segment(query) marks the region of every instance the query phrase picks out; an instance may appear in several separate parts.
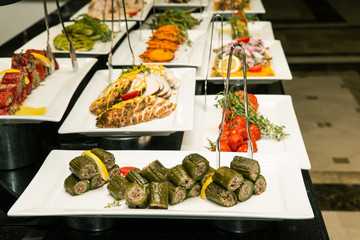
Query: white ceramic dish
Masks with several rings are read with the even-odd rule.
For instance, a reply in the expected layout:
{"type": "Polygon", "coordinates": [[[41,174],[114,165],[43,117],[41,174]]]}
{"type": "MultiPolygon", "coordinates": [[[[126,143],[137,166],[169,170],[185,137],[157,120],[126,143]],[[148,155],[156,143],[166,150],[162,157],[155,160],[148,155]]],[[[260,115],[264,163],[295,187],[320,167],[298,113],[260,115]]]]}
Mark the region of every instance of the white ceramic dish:
{"type": "MultiPolygon", "coordinates": [[[[310,161],[308,157],[292,103],[291,97],[287,95],[256,95],[259,103],[259,111],[263,116],[267,118],[272,122],[278,125],[284,125],[285,127],[284,132],[291,134],[280,141],[273,140],[263,137],[257,143],[259,153],[274,153],[288,151],[293,151],[297,153],[297,157],[301,169],[310,169],[311,167],[310,161]]],[[[207,138],[215,142],[219,134],[218,127],[221,121],[221,109],[215,107],[214,105],[216,102],[215,95],[211,95],[207,97],[207,107],[205,112],[205,100],[204,96],[195,96],[194,119],[194,130],[184,132],[181,150],[205,151],[207,146],[209,146],[207,138]]]]}
{"type": "MultiPolygon", "coordinates": [[[[96,116],[89,111],[90,104],[96,99],[108,84],[108,70],[101,70],[96,72],[74,106],[62,125],[59,130],[59,134],[74,133],[78,133],[90,136],[138,136],[161,135],[168,135],[173,132],[180,131],[191,130],[193,127],[193,118],[195,86],[195,68],[176,68],[172,70],[174,75],[181,79],[182,82],[179,90],[173,91],[173,93],[169,100],[177,104],[176,110],[168,116],[162,119],[155,119],[151,121],[138,124],[126,127],[118,128],[100,128],[96,127],[96,116]]],[[[121,70],[117,69],[114,69],[113,77],[119,77],[121,70]]]]}
{"type": "MultiPolygon", "coordinates": [[[[76,55],[104,55],[109,54],[111,47],[111,41],[106,42],[96,41],[92,49],[88,51],[76,51],[76,55]]],[[[14,52],[19,53],[24,49],[44,49],[46,45],[46,30],[29,41],[21,47],[14,52]]],[[[50,35],[50,43],[53,53],[68,53],[69,51],[60,50],[56,49],[53,43],[53,39],[62,32],[62,28],[60,24],[54,26],[49,29],[50,35]]],[[[116,33],[114,37],[114,45],[126,34],[125,22],[121,22],[120,28],[120,32],[116,33]]],[[[119,25],[117,21],[114,25],[114,32],[117,32],[119,29],[119,25]]],[[[135,26],[136,22],[128,22],[129,29],[135,26]]],[[[64,25],[67,26],[74,23],[72,22],[65,22],[64,25]]],[[[111,30],[111,23],[106,23],[109,27],[111,30]]]]}
{"type": "MultiPolygon", "coordinates": [[[[261,0],[251,0],[250,3],[250,9],[245,9],[244,12],[248,14],[265,14],[266,12],[261,0]]],[[[220,10],[214,10],[213,7],[213,0],[209,0],[209,4],[207,8],[207,10],[213,13],[227,14],[231,14],[235,11],[229,10],[222,11],[220,10]]]]}
{"type": "MultiPolygon", "coordinates": [[[[204,47],[206,40],[206,31],[194,30],[189,30],[188,33],[189,40],[193,42],[190,48],[185,42],[176,50],[174,59],[167,63],[155,63],[167,66],[189,66],[196,67],[201,66],[203,59],[203,55],[204,47]]],[[[143,61],[138,57],[145,51],[147,47],[146,43],[152,35],[152,30],[134,30],[129,34],[132,47],[134,54],[135,64],[139,64],[143,61]]],[[[126,66],[133,65],[131,52],[128,45],[128,41],[126,37],[113,55],[113,66],[126,66]]]]}
{"type": "MultiPolygon", "coordinates": [[[[264,44],[269,48],[268,53],[272,58],[271,63],[272,70],[274,71],[275,76],[252,76],[246,78],[249,80],[264,80],[268,81],[268,80],[272,81],[283,80],[292,80],[292,75],[284,52],[280,40],[264,40],[264,44]]],[[[197,76],[197,80],[202,80],[206,79],[207,72],[209,72],[208,80],[215,81],[223,81],[223,77],[210,77],[211,69],[213,66],[216,54],[212,53],[210,61],[204,62],[201,68],[199,68],[197,76]]],[[[218,42],[218,38],[213,38],[213,48],[211,49],[217,48],[221,46],[218,42]]],[[[231,77],[230,80],[242,79],[242,77],[231,77]]],[[[207,50],[207,57],[202,58],[208,60],[209,58],[208,56],[209,50],[207,50]]],[[[224,45],[227,43],[224,41],[224,45]]],[[[207,48],[210,48],[208,44],[207,48]]]]}
{"type": "MultiPolygon", "coordinates": [[[[146,0],[145,2],[144,0],[144,5],[143,9],[138,12],[135,16],[127,16],[127,20],[130,21],[144,21],[148,15],[153,6],[153,0],[146,0]]],[[[88,10],[89,4],[86,4],[77,12],[69,19],[74,20],[79,16],[83,14],[87,14],[88,12],[88,10]]],[[[118,20],[119,18],[117,14],[114,15],[114,20],[118,20]]],[[[109,18],[104,19],[107,21],[111,21],[113,19],[109,18]]],[[[125,20],[124,16],[123,18],[122,16],[121,20],[125,20]]]]}
{"type": "Polygon", "coordinates": [[[166,8],[194,8],[207,7],[209,4],[209,0],[189,0],[188,3],[170,3],[170,1],[168,0],[155,0],[155,7],[166,8]]]}
{"type": "MultiPolygon", "coordinates": [[[[32,91],[23,104],[23,106],[38,108],[46,107],[46,111],[44,115],[0,115],[0,123],[36,123],[45,121],[58,122],[60,121],[70,101],[70,100],[78,86],[91,68],[96,63],[97,59],[93,58],[78,58],[78,72],[73,72],[70,58],[57,58],[60,68],[51,75],[46,78],[37,88],[32,91]]],[[[0,58],[0,72],[11,67],[11,58],[0,58]]]]}
{"type": "MultiPolygon", "coordinates": [[[[73,158],[80,155],[82,151],[53,150],[47,157],[39,171],[23,193],[8,212],[9,216],[103,216],[123,218],[149,218],[218,219],[310,219],[314,217],[304,184],[301,172],[297,165],[296,154],[289,152],[274,154],[255,154],[254,158],[259,161],[262,173],[267,182],[267,189],[262,195],[253,196],[248,200],[232,207],[226,208],[199,197],[188,199],[181,203],[173,206],[169,206],[168,210],[152,209],[129,209],[124,201],[119,207],[103,208],[109,203],[114,201],[105,187],[87,192],[82,195],[74,197],[65,192],[63,185],[64,180],[70,173],[68,165],[73,158]]],[[[135,166],[140,168],[157,159],[166,167],[171,167],[179,164],[186,155],[193,152],[175,151],[113,151],[116,161],[121,166],[135,166]]],[[[216,157],[215,152],[199,152],[209,160],[211,166],[216,167],[215,161],[216,157]]],[[[223,153],[222,158],[222,165],[228,166],[234,155],[233,153],[223,153]]]]}

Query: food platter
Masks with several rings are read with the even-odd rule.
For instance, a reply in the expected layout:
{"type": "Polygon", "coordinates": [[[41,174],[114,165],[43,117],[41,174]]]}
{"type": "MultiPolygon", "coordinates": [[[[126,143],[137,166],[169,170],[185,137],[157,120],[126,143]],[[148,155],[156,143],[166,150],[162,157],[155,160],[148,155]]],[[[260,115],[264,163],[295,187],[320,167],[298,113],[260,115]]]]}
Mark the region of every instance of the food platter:
{"type": "MultiPolygon", "coordinates": [[[[82,195],[74,197],[65,192],[63,185],[64,180],[69,174],[68,164],[75,157],[80,155],[82,151],[60,150],[52,150],[38,172],[23,193],[8,212],[8,216],[95,216],[125,218],[171,218],[194,219],[263,219],[267,220],[282,219],[312,219],[314,215],[307,194],[300,169],[299,169],[295,152],[288,152],[269,154],[255,154],[254,158],[260,163],[262,173],[268,182],[266,191],[262,195],[252,197],[248,200],[229,208],[223,207],[199,197],[188,199],[177,205],[169,206],[168,210],[152,209],[129,209],[124,202],[119,207],[103,208],[109,203],[114,201],[105,187],[87,192],[82,195]]],[[[112,151],[119,166],[135,166],[140,168],[157,159],[168,168],[180,163],[185,156],[194,152],[180,151],[117,151],[112,151]]],[[[198,152],[207,158],[211,166],[216,167],[216,152],[198,152]]],[[[228,166],[234,155],[242,155],[238,153],[222,153],[222,166],[228,166]]]]}
{"type": "Polygon", "coordinates": [[[155,7],[160,8],[170,8],[168,7],[175,8],[185,8],[183,9],[190,8],[197,8],[204,7],[208,6],[209,2],[209,0],[190,0],[186,3],[170,3],[170,1],[168,0],[155,0],[155,7]]]}
{"type": "MultiPolygon", "coordinates": [[[[278,40],[264,40],[264,44],[268,47],[268,53],[272,58],[271,63],[271,67],[274,72],[275,76],[247,76],[247,80],[263,80],[267,81],[282,80],[292,80],[292,75],[280,41],[278,40]]],[[[204,62],[202,67],[198,71],[197,80],[202,80],[206,79],[207,72],[209,72],[208,80],[215,81],[223,81],[223,77],[210,77],[211,69],[213,65],[215,58],[215,54],[211,54],[210,64],[204,62]]],[[[214,38],[213,43],[213,49],[219,47],[220,45],[217,38],[214,38]]],[[[230,80],[242,79],[242,77],[238,78],[231,77],[230,80]]],[[[224,46],[226,43],[224,40],[224,46]]],[[[207,53],[208,55],[208,50],[207,53]]]]}
{"type": "MultiPolygon", "coordinates": [[[[44,115],[0,115],[0,123],[36,123],[45,121],[58,122],[60,121],[75,91],[85,76],[97,61],[95,58],[78,58],[78,70],[73,73],[71,62],[69,58],[57,58],[60,68],[51,75],[46,77],[46,79],[36,89],[32,91],[23,104],[23,106],[35,108],[41,108],[46,107],[46,111],[44,115]]],[[[11,62],[11,58],[0,58],[0,71],[10,68],[11,62]]]]}
{"type": "MultiPolygon", "coordinates": [[[[202,30],[207,31],[213,15],[208,12],[204,12],[200,13],[191,13],[191,17],[192,16],[200,21],[200,24],[191,29],[192,30],[202,30]]],[[[154,19],[154,15],[152,15],[142,24],[142,28],[145,29],[151,29],[150,26],[154,19]]]]}
{"type": "MultiPolygon", "coordinates": [[[[81,55],[104,55],[108,54],[111,48],[111,41],[106,42],[96,41],[94,46],[91,50],[87,51],[77,51],[76,54],[81,55]]],[[[26,43],[21,47],[14,52],[19,53],[25,49],[43,49],[46,45],[46,30],[26,43]]],[[[53,39],[62,32],[62,28],[60,24],[54,26],[49,29],[50,35],[50,44],[52,48],[53,53],[68,53],[68,51],[60,50],[56,49],[53,43],[53,39]]],[[[114,35],[114,45],[126,34],[126,29],[125,22],[121,22],[120,28],[120,32],[114,35]]],[[[114,31],[116,32],[119,30],[119,26],[118,22],[114,24],[114,31]]],[[[135,26],[136,22],[128,22],[129,29],[135,26]]],[[[72,22],[65,22],[64,25],[67,26],[74,23],[72,22]]],[[[111,30],[111,23],[106,23],[109,27],[111,30]]]]}
{"type": "MultiPolygon", "coordinates": [[[[247,14],[265,14],[266,12],[261,0],[251,0],[250,3],[250,8],[248,9],[244,9],[244,12],[247,14]]],[[[228,15],[233,13],[235,11],[229,10],[222,11],[220,10],[213,10],[213,0],[209,0],[209,4],[207,8],[206,9],[211,12],[214,13],[218,13],[228,15]]]]}
{"type": "MultiPolygon", "coordinates": [[[[188,66],[197,67],[202,65],[203,59],[203,54],[205,42],[207,41],[206,36],[206,31],[196,30],[188,30],[188,35],[189,39],[192,43],[191,47],[184,42],[175,53],[174,59],[167,63],[158,63],[165,66],[188,66]]],[[[134,54],[135,64],[139,64],[142,63],[142,59],[139,58],[139,55],[146,51],[147,46],[146,42],[148,41],[152,34],[152,30],[134,30],[129,34],[132,47],[134,54]]],[[[124,40],[119,47],[113,54],[113,66],[127,66],[132,65],[132,56],[128,44],[128,40],[124,38],[124,40]]]]}
{"type": "MultiPolygon", "coordinates": [[[[181,87],[173,93],[169,100],[170,101],[177,104],[175,111],[165,118],[151,120],[153,121],[145,122],[139,124],[120,128],[99,128],[95,126],[96,116],[89,111],[90,104],[99,96],[102,91],[108,84],[108,70],[100,70],[96,72],[83,92],[59,130],[59,134],[74,133],[78,133],[90,136],[139,136],[162,135],[168,135],[173,132],[180,131],[191,130],[193,127],[193,117],[195,86],[195,68],[175,68],[170,70],[172,70],[175,76],[181,79],[181,87]]],[[[114,69],[113,72],[114,77],[118,77],[121,73],[121,69],[114,69]]]]}
{"type": "MultiPolygon", "coordinates": [[[[139,11],[136,15],[132,16],[127,16],[127,20],[130,21],[144,21],[147,17],[149,13],[153,6],[153,0],[145,0],[143,9],[139,11]]],[[[70,20],[74,20],[79,16],[83,14],[87,14],[88,12],[88,10],[89,4],[86,4],[78,11],[72,16],[71,16],[70,20]]],[[[114,14],[114,20],[118,20],[118,15],[116,14],[114,14]]],[[[112,17],[104,19],[107,21],[111,21],[112,19],[110,18],[112,17]]],[[[125,20],[124,16],[123,18],[122,16],[121,20],[125,20]]]]}
{"type": "MultiPolygon", "coordinates": [[[[259,153],[273,153],[287,151],[295,151],[297,154],[298,164],[301,169],[310,169],[311,167],[310,163],[300,130],[290,96],[286,95],[256,95],[259,103],[259,112],[265,117],[276,124],[285,126],[285,132],[291,134],[279,142],[275,140],[271,140],[264,137],[257,142],[259,153]]],[[[206,112],[204,107],[205,101],[204,96],[195,96],[194,129],[184,133],[181,149],[182,150],[204,151],[206,146],[209,146],[207,138],[215,142],[219,134],[218,126],[221,121],[221,109],[215,107],[214,105],[216,102],[215,95],[207,96],[207,105],[206,112]]]]}

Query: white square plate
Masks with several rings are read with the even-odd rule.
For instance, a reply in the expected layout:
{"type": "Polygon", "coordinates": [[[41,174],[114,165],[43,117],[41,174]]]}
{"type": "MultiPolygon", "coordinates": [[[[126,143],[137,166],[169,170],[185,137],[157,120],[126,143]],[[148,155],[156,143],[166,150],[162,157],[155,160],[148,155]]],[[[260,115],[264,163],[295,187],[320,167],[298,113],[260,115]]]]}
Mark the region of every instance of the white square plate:
{"type": "MultiPolygon", "coordinates": [[[[104,55],[109,54],[111,47],[111,39],[110,41],[104,42],[100,41],[96,41],[92,49],[88,51],[76,51],[76,55],[104,55]]],[[[19,53],[25,49],[44,49],[46,46],[46,37],[47,39],[46,30],[40,34],[29,41],[21,47],[14,52],[19,53]]],[[[69,53],[69,51],[60,50],[56,49],[53,43],[53,39],[59,34],[62,33],[62,28],[60,24],[54,26],[49,29],[50,37],[50,45],[52,49],[53,53],[69,53]]],[[[126,30],[125,23],[121,22],[120,28],[120,32],[116,33],[114,37],[114,45],[126,34],[126,30]]],[[[119,25],[117,21],[114,25],[114,32],[117,32],[119,29],[119,25]]],[[[129,29],[135,26],[136,22],[128,22],[129,29]]],[[[75,22],[65,22],[64,25],[67,26],[75,22]]],[[[111,23],[106,23],[109,27],[111,30],[111,23]]]]}
{"type": "MultiPolygon", "coordinates": [[[[204,46],[206,41],[206,31],[194,30],[188,30],[188,36],[192,43],[191,47],[186,44],[186,42],[179,46],[179,47],[175,53],[174,59],[167,63],[155,63],[167,66],[192,66],[194,67],[201,66],[203,59],[204,46]]],[[[135,60],[135,64],[139,64],[143,61],[138,57],[145,51],[147,47],[146,43],[152,35],[152,30],[135,30],[130,33],[130,40],[134,54],[135,60]]],[[[123,66],[127,66],[132,65],[132,57],[131,52],[128,45],[128,40],[124,38],[124,40],[119,47],[115,52],[113,56],[113,65],[123,66]]]]}
{"type": "MultiPolygon", "coordinates": [[[[79,133],[90,136],[138,136],[161,135],[168,135],[171,133],[178,131],[191,130],[193,127],[193,122],[195,86],[195,68],[177,68],[172,70],[175,76],[181,79],[181,87],[173,93],[169,100],[170,101],[177,104],[175,111],[165,118],[159,119],[154,119],[151,121],[120,128],[100,128],[96,127],[96,116],[89,111],[90,104],[98,97],[108,84],[108,70],[101,70],[96,72],[74,106],[62,125],[59,130],[59,134],[74,133],[79,133]]],[[[115,68],[113,73],[114,77],[120,75],[121,70],[115,68]]]]}
{"type": "MultiPolygon", "coordinates": [[[[265,14],[266,12],[261,0],[250,0],[250,7],[249,9],[245,9],[244,12],[248,14],[265,14]]],[[[213,7],[213,0],[209,0],[209,4],[207,9],[211,12],[214,13],[229,14],[231,14],[235,11],[229,10],[222,11],[220,10],[214,10],[213,7]]]]}
{"type": "MultiPolygon", "coordinates": [[[[271,140],[263,136],[257,143],[259,153],[274,153],[288,151],[293,151],[297,153],[298,164],[301,169],[310,169],[311,167],[310,163],[303,140],[292,103],[291,97],[287,95],[256,95],[259,105],[258,112],[275,124],[278,125],[284,125],[285,127],[284,131],[290,135],[281,140],[282,141],[271,140]]],[[[207,105],[206,112],[204,108],[205,100],[204,96],[195,96],[194,119],[194,129],[184,133],[181,149],[182,150],[204,151],[206,146],[209,146],[207,138],[208,139],[215,142],[218,137],[219,133],[218,127],[221,122],[221,109],[214,106],[216,102],[215,95],[207,96],[207,105]]]]}
{"type": "MultiPolygon", "coordinates": [[[[47,76],[43,82],[37,88],[32,91],[23,104],[23,106],[37,108],[46,107],[46,111],[44,115],[0,115],[0,123],[34,123],[46,121],[56,122],[60,121],[76,89],[88,72],[98,60],[94,58],[78,58],[78,68],[77,72],[73,72],[70,58],[56,58],[59,64],[60,69],[47,76]]],[[[0,72],[11,67],[11,58],[0,58],[0,72]]]]}
{"type": "MultiPolygon", "coordinates": [[[[124,201],[119,207],[103,208],[109,203],[113,202],[114,198],[110,196],[106,186],[74,197],[65,192],[63,185],[64,180],[70,173],[68,165],[73,158],[80,155],[82,151],[53,150],[48,156],[40,169],[27,188],[8,212],[8,216],[106,216],[124,218],[175,218],[192,219],[197,218],[210,219],[310,219],[314,217],[304,184],[301,172],[298,166],[295,153],[288,152],[273,154],[255,154],[254,159],[258,160],[261,167],[261,172],[267,182],[267,189],[262,195],[253,196],[248,200],[231,207],[224,207],[198,197],[187,199],[182,203],[171,206],[166,210],[154,209],[129,209],[124,201]]],[[[157,159],[166,167],[169,168],[181,163],[182,159],[191,152],[177,151],[112,151],[119,166],[135,166],[140,168],[157,159]]],[[[199,152],[209,160],[211,166],[216,167],[216,152],[199,152]]],[[[223,166],[228,166],[234,155],[241,155],[232,153],[224,153],[221,158],[223,166]]]]}

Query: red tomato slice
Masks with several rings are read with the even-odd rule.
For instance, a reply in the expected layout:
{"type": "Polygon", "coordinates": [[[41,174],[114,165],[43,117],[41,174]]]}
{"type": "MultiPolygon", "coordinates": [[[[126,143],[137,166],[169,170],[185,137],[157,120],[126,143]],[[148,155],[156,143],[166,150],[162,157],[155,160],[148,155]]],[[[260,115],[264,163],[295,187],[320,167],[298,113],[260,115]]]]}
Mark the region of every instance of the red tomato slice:
{"type": "Polygon", "coordinates": [[[263,67],[262,65],[257,65],[250,67],[250,72],[261,72],[263,67]]]}
{"type": "Polygon", "coordinates": [[[132,11],[134,12],[128,12],[128,15],[131,16],[136,16],[138,12],[136,11],[132,11]]]}
{"type": "Polygon", "coordinates": [[[120,170],[121,174],[125,177],[129,171],[136,168],[137,167],[127,166],[125,167],[121,167],[120,170]]]}
{"type": "Polygon", "coordinates": [[[136,91],[132,91],[125,94],[120,97],[124,100],[128,100],[136,97],[137,96],[138,96],[139,91],[135,90],[136,91]]]}
{"type": "Polygon", "coordinates": [[[242,38],[235,40],[239,43],[242,42],[249,42],[250,38],[250,36],[242,38]]]}

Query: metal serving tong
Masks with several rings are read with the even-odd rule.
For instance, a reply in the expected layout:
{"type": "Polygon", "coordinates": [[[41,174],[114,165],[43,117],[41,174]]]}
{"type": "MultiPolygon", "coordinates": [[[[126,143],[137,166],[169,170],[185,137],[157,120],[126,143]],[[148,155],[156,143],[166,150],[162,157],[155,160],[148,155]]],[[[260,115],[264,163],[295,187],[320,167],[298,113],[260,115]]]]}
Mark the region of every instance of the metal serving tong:
{"type": "MultiPolygon", "coordinates": [[[[220,41],[220,45],[223,46],[223,15],[221,14],[215,14],[212,18],[211,23],[212,23],[210,39],[209,55],[208,60],[208,65],[206,66],[210,66],[211,57],[212,51],[212,46],[213,39],[214,33],[213,35],[214,29],[215,19],[220,18],[221,22],[221,31],[220,35],[219,35],[221,39],[220,41]]],[[[206,72],[206,75],[204,85],[204,91],[205,103],[204,108],[206,112],[207,109],[207,86],[209,74],[209,67],[206,72]]]]}
{"type": "MultiPolygon", "coordinates": [[[[121,9],[120,11],[121,7],[120,4],[118,0],[116,0],[116,2],[118,10],[118,16],[119,32],[121,28],[121,9]]],[[[102,17],[102,21],[105,25],[106,19],[106,10],[107,0],[104,1],[104,6],[102,14],[103,18],[102,17]]],[[[112,2],[112,9],[111,7],[112,13],[112,15],[114,11],[113,4],[112,2]]],[[[113,22],[113,18],[112,16],[112,20],[113,22]]]]}
{"type": "MultiPolygon", "coordinates": [[[[108,61],[109,79],[109,84],[112,83],[113,75],[112,55],[113,49],[114,30],[114,0],[111,0],[111,44],[110,51],[108,57],[108,61]]],[[[120,10],[119,11],[120,13],[120,10]]]]}
{"type": "Polygon", "coordinates": [[[132,64],[135,65],[135,58],[132,47],[130,41],[129,31],[128,26],[127,16],[126,13],[125,0],[122,0],[123,6],[124,17],[125,19],[126,33],[128,41],[129,48],[131,52],[132,56],[132,64]]]}
{"type": "Polygon", "coordinates": [[[220,134],[216,142],[217,162],[219,168],[221,166],[220,147],[220,140],[222,136],[223,133],[224,123],[226,112],[227,102],[229,90],[230,73],[231,69],[232,58],[233,52],[236,47],[240,47],[244,53],[243,56],[243,63],[242,61],[244,80],[244,100],[245,110],[246,128],[249,140],[248,141],[248,146],[247,155],[249,158],[253,158],[253,148],[252,141],[249,129],[248,112],[248,101],[247,86],[246,65],[246,56],[244,48],[239,43],[235,43],[230,49],[229,58],[226,81],[224,82],[225,86],[224,103],[222,115],[220,134]]]}
{"type": "Polygon", "coordinates": [[[75,49],[73,44],[69,38],[64,25],[63,18],[61,12],[60,6],[59,4],[59,0],[56,0],[56,4],[59,18],[61,24],[64,32],[65,36],[67,39],[69,43],[69,52],[71,60],[73,70],[75,73],[78,69],[78,64],[75,49]]]}
{"type": "Polygon", "coordinates": [[[43,0],[44,11],[45,17],[45,22],[47,35],[46,44],[46,49],[45,54],[46,52],[46,57],[50,60],[51,64],[51,65],[49,68],[49,73],[51,74],[55,69],[55,63],[53,55],[52,49],[49,43],[50,39],[49,26],[49,19],[47,7],[47,3],[46,0],[43,0]]]}

